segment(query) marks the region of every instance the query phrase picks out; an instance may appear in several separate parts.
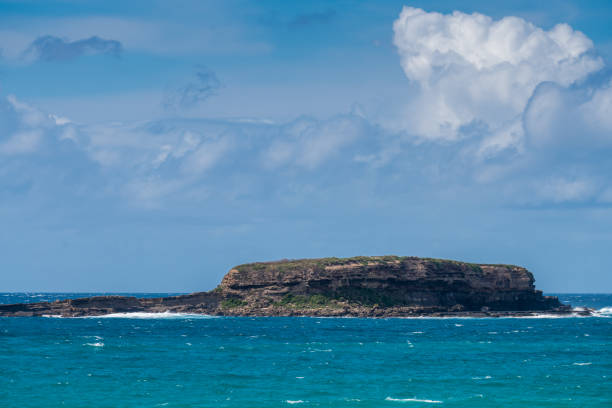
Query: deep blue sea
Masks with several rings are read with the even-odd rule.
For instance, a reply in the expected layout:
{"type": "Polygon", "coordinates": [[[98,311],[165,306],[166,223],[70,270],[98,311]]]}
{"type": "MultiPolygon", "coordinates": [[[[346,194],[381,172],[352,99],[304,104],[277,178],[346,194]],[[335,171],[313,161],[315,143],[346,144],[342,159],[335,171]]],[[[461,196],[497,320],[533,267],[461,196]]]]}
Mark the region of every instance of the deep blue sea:
{"type": "MultiPolygon", "coordinates": [[[[431,319],[283,318],[221,318],[187,315],[131,315],[126,317],[88,318],[0,318],[0,407],[384,407],[423,407],[433,405],[458,407],[612,407],[612,295],[559,295],[564,302],[603,310],[600,317],[577,318],[431,319]]],[[[0,304],[87,296],[92,294],[0,294],[0,304]]],[[[137,294],[141,296],[158,296],[167,294],[137,294]]]]}

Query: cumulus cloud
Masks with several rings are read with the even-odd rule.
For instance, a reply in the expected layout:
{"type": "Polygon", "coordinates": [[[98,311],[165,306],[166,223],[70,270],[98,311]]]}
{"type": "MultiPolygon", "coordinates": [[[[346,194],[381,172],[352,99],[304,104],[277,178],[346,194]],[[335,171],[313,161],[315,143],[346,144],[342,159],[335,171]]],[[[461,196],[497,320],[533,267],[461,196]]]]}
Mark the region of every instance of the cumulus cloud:
{"type": "Polygon", "coordinates": [[[66,39],[50,35],[45,35],[38,38],[31,43],[24,53],[24,58],[30,60],[54,61],[71,60],[83,55],[90,55],[99,54],[119,57],[122,52],[122,44],[118,41],[105,39],[95,36],[74,41],[70,41],[66,39]]]}
{"type": "Polygon", "coordinates": [[[136,204],[151,208],[159,206],[167,200],[178,197],[208,197],[208,190],[218,191],[229,189],[228,179],[240,174],[236,179],[241,189],[251,190],[255,185],[244,185],[242,181],[245,177],[254,177],[261,180],[282,175],[285,170],[295,175],[305,170],[312,172],[339,161],[341,166],[360,165],[353,158],[353,151],[367,148],[361,142],[367,125],[362,118],[350,115],[340,115],[326,120],[303,118],[281,124],[242,120],[170,119],[140,123],[129,123],[110,125],[82,126],[78,129],[78,139],[84,153],[93,161],[108,170],[122,175],[115,188],[136,204]]]}
{"type": "Polygon", "coordinates": [[[569,148],[581,150],[611,148],[612,144],[612,78],[600,84],[582,84],[572,87],[564,87],[554,83],[544,83],[540,85],[534,94],[525,112],[524,121],[529,143],[535,148],[558,149],[565,149],[569,148]]]}
{"type": "Polygon", "coordinates": [[[0,156],[10,156],[36,152],[45,141],[44,136],[47,133],[52,132],[58,137],[63,134],[63,129],[56,126],[56,120],[52,116],[47,115],[31,106],[18,100],[15,96],[11,95],[0,101],[0,156]]]}
{"type": "Polygon", "coordinates": [[[43,189],[62,190],[64,180],[78,179],[75,191],[97,197],[101,196],[139,208],[164,208],[176,205],[197,205],[208,200],[233,200],[235,196],[261,194],[286,199],[298,195],[301,199],[321,191],[339,191],[345,188],[369,188],[392,199],[400,196],[408,189],[415,198],[437,191],[449,194],[460,186],[464,194],[479,196],[488,195],[507,204],[528,205],[561,205],[565,203],[610,203],[612,164],[605,166],[606,161],[592,161],[593,154],[574,156],[547,147],[539,148],[527,142],[525,152],[508,156],[496,156],[490,160],[475,160],[475,150],[482,147],[478,139],[452,143],[413,143],[374,125],[362,116],[351,114],[337,115],[324,120],[303,117],[281,124],[252,120],[188,119],[172,118],[154,121],[92,124],[79,124],[57,115],[49,115],[11,96],[0,104],[0,184],[31,185],[43,189]],[[374,183],[366,187],[355,187],[369,182],[374,183]]]}
{"type": "Polygon", "coordinates": [[[164,95],[163,106],[167,109],[171,110],[192,108],[197,106],[216,94],[221,87],[221,83],[214,71],[202,65],[197,65],[194,77],[185,83],[173,88],[168,89],[164,95]]]}
{"type": "MultiPolygon", "coordinates": [[[[52,141],[70,143],[75,153],[104,175],[105,190],[143,207],[156,207],[169,200],[203,200],[236,189],[244,192],[267,188],[307,192],[329,183],[337,185],[360,182],[374,174],[384,175],[376,181],[392,192],[417,185],[424,191],[451,191],[459,185],[475,194],[490,194],[511,204],[530,205],[600,202],[610,202],[612,165],[607,158],[612,148],[612,79],[601,75],[603,61],[595,55],[591,40],[564,24],[545,31],[519,18],[507,17],[496,21],[484,15],[456,13],[445,15],[406,7],[394,25],[395,39],[406,76],[416,84],[417,94],[408,96],[409,104],[397,128],[376,125],[360,110],[323,119],[304,117],[282,123],[251,119],[171,118],[141,122],[77,124],[61,116],[46,114],[12,97],[0,103],[0,131],[0,154],[3,158],[34,156],[52,141]]],[[[214,96],[222,85],[214,72],[199,65],[193,78],[167,92],[163,105],[171,110],[190,109],[214,96]]]]}
{"type": "Polygon", "coordinates": [[[335,116],[325,120],[302,118],[280,124],[254,120],[184,119],[176,118],[139,122],[119,122],[92,124],[75,123],[64,117],[45,113],[11,96],[0,103],[0,178],[9,174],[10,161],[35,171],[39,166],[40,154],[55,162],[53,169],[59,173],[69,171],[73,163],[83,163],[96,178],[89,183],[110,196],[123,197],[132,205],[148,208],[158,208],[169,200],[200,200],[209,197],[208,192],[228,192],[233,184],[226,181],[233,178],[238,190],[256,189],[256,184],[243,182],[245,178],[262,179],[284,177],[285,172],[299,178],[309,178],[313,173],[331,166],[342,171],[346,167],[367,165],[355,159],[358,154],[370,153],[372,146],[365,136],[368,125],[362,117],[349,114],[335,116]],[[64,144],[71,146],[68,153],[61,149],[64,144]],[[56,162],[53,156],[69,154],[56,162]]]}
{"type": "Polygon", "coordinates": [[[571,85],[603,67],[603,62],[594,52],[592,41],[582,33],[574,30],[568,24],[559,24],[547,31],[535,26],[523,19],[511,16],[496,20],[478,13],[466,14],[456,11],[447,15],[405,6],[394,25],[394,41],[399,53],[402,67],[407,77],[419,85],[419,92],[406,109],[404,116],[395,126],[421,138],[433,140],[459,140],[467,128],[478,126],[495,139],[482,148],[487,151],[519,146],[522,140],[520,125],[521,116],[535,88],[544,81],[550,81],[566,87],[571,85]]]}

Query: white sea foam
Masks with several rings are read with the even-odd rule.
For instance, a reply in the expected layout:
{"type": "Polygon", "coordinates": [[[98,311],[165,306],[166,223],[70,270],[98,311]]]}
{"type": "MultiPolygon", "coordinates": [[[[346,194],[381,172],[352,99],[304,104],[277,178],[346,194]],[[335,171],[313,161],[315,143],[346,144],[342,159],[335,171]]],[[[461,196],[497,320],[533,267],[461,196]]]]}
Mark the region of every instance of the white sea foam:
{"type": "Polygon", "coordinates": [[[85,343],[84,345],[88,346],[97,347],[104,347],[104,343],[100,342],[95,342],[97,343],[85,343]]]}
{"type": "Polygon", "coordinates": [[[410,398],[398,398],[386,397],[385,399],[386,401],[401,402],[411,402],[430,403],[434,403],[439,404],[443,403],[443,401],[435,400],[424,399],[410,398]]]}
{"type": "MultiPolygon", "coordinates": [[[[397,318],[402,319],[413,319],[438,320],[442,319],[461,320],[470,320],[475,319],[479,320],[484,319],[551,319],[574,318],[603,317],[609,318],[612,317],[612,306],[607,306],[596,310],[590,309],[593,313],[590,315],[584,315],[583,313],[590,308],[582,307],[576,307],[572,309],[572,313],[561,314],[541,313],[535,313],[531,315],[507,316],[417,316],[395,317],[389,319],[397,318]]],[[[454,326],[460,327],[463,325],[457,324],[454,326]]]]}
{"type": "Polygon", "coordinates": [[[297,404],[304,403],[304,401],[302,400],[286,400],[286,403],[291,404],[297,404]]]}
{"type": "MultiPolygon", "coordinates": [[[[501,316],[497,317],[485,316],[435,316],[411,316],[387,318],[390,319],[417,319],[430,320],[450,319],[454,320],[489,319],[544,319],[577,318],[600,317],[612,318],[612,306],[607,306],[594,311],[591,316],[587,316],[580,314],[586,308],[578,307],[573,309],[574,313],[562,314],[564,315],[542,313],[524,316],[501,316]]],[[[98,316],[85,316],[81,318],[121,318],[144,319],[174,318],[176,319],[187,318],[191,319],[196,318],[202,319],[215,318],[219,318],[222,316],[215,316],[199,314],[164,312],[157,313],[143,312],[130,312],[128,313],[115,313],[98,316]]],[[[342,318],[355,319],[360,319],[356,317],[316,317],[316,319],[321,319],[325,318],[334,319],[342,318]]],[[[54,318],[64,318],[60,315],[44,315],[41,317],[54,318]]],[[[456,327],[461,327],[461,324],[455,324],[456,327]]],[[[308,318],[308,316],[302,316],[308,318]]]]}
{"type": "MultiPolygon", "coordinates": [[[[561,315],[551,314],[539,314],[519,316],[412,316],[390,317],[384,319],[394,319],[417,320],[484,320],[521,319],[543,319],[562,318],[593,317],[591,316],[584,316],[573,313],[570,313],[561,315]]],[[[458,328],[464,325],[457,325],[458,328]]]]}
{"type": "Polygon", "coordinates": [[[105,318],[116,318],[139,319],[187,319],[185,318],[194,319],[204,319],[215,318],[218,316],[214,316],[199,314],[180,313],[168,312],[153,313],[145,312],[131,312],[127,313],[114,313],[105,315],[95,316],[87,316],[83,318],[92,318],[96,319],[105,318]]]}
{"type": "Polygon", "coordinates": [[[552,319],[575,318],[583,318],[594,317],[592,316],[588,316],[582,315],[578,313],[570,313],[561,315],[553,314],[549,314],[543,313],[541,314],[536,314],[528,316],[515,316],[501,317],[501,318],[524,319],[552,319]]]}
{"type": "Polygon", "coordinates": [[[82,338],[86,338],[88,339],[92,338],[96,340],[103,340],[103,337],[95,335],[90,335],[92,336],[81,336],[82,338]]]}
{"type": "Polygon", "coordinates": [[[612,308],[611,306],[607,306],[597,310],[596,313],[596,315],[603,317],[612,317],[612,308]]]}
{"type": "Polygon", "coordinates": [[[573,364],[573,365],[580,366],[587,366],[593,364],[590,362],[576,362],[574,363],[573,364]]]}

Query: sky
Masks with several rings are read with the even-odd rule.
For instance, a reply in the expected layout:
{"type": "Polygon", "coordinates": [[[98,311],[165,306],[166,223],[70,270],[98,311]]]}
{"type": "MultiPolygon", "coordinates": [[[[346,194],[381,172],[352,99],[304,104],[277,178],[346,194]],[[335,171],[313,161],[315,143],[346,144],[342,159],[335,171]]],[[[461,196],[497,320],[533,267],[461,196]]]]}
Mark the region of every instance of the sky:
{"type": "Polygon", "coordinates": [[[537,287],[547,292],[612,292],[612,27],[612,5],[607,1],[292,1],[0,1],[0,291],[187,292],[213,289],[231,266],[254,261],[319,257],[392,254],[523,265],[534,273],[537,287]]]}

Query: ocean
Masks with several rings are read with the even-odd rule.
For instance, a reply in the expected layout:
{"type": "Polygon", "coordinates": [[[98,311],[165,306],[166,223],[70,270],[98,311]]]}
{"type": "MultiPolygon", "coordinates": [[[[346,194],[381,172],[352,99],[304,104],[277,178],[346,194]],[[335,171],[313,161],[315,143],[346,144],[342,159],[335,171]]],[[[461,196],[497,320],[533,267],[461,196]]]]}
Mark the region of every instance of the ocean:
{"type": "MultiPolygon", "coordinates": [[[[539,318],[385,319],[332,318],[257,318],[135,314],[88,318],[0,318],[0,407],[384,407],[414,407],[435,405],[457,407],[612,407],[612,294],[557,295],[577,307],[591,307],[601,311],[597,317],[539,318]]],[[[0,293],[0,303],[30,302],[88,296],[93,294],[68,294],[0,293]]],[[[137,296],[162,296],[168,294],[133,294],[137,296]]]]}

